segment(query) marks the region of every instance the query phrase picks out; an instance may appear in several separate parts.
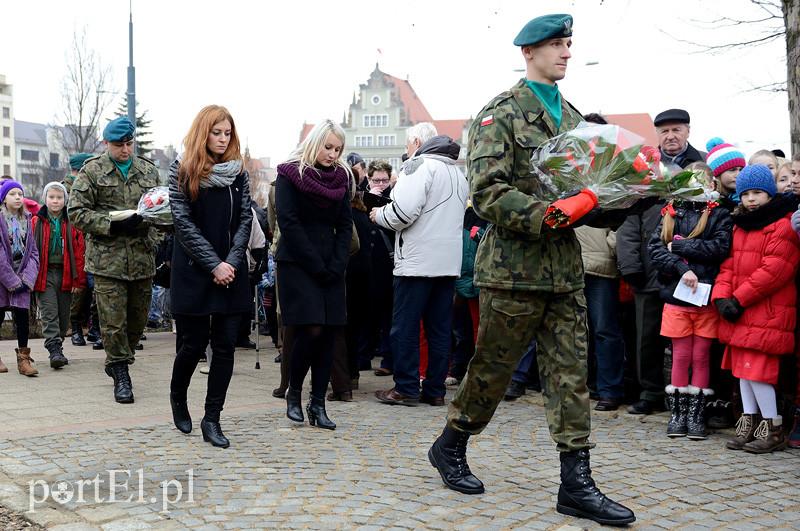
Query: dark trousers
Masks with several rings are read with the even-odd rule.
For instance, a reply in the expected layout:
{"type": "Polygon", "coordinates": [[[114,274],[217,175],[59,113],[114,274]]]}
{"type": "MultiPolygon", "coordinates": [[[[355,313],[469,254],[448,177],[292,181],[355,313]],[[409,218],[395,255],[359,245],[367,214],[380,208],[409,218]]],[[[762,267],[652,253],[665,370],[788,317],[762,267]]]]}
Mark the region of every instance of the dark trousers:
{"type": "Polygon", "coordinates": [[[474,330],[472,313],[469,306],[473,302],[477,303],[476,299],[468,299],[456,294],[453,305],[453,322],[452,326],[453,346],[449,370],[449,374],[459,380],[463,378],[465,374],[470,360],[474,354],[475,350],[475,343],[474,339],[477,331],[474,330]]]}
{"type": "MultiPolygon", "coordinates": [[[[333,359],[331,377],[330,382],[333,393],[341,393],[352,391],[352,380],[359,378],[358,365],[358,357],[355,350],[351,350],[349,345],[345,338],[344,330],[337,330],[334,334],[334,338],[333,359]]],[[[348,312],[348,321],[352,315],[348,312]]]]}
{"type": "Polygon", "coordinates": [[[5,309],[0,309],[0,326],[3,323],[6,311],[10,311],[15,326],[18,345],[18,348],[27,348],[30,331],[29,333],[29,323],[30,321],[28,309],[14,308],[9,308],[5,309]]]}
{"type": "Polygon", "coordinates": [[[636,346],[636,363],[638,380],[641,387],[640,399],[656,402],[663,400],[664,392],[664,354],[666,342],[660,335],[661,320],[664,303],[657,292],[636,292],[634,297],[637,333],[636,346]]]}
{"type": "Polygon", "coordinates": [[[587,303],[590,338],[593,339],[594,351],[597,366],[596,389],[601,398],[622,398],[624,394],[623,380],[625,357],[625,346],[618,316],[618,284],[617,280],[586,274],[585,279],[585,286],[584,291],[587,303]]]}
{"type": "Polygon", "coordinates": [[[245,316],[238,314],[216,314],[208,316],[175,315],[177,335],[176,339],[177,353],[174,364],[170,389],[176,400],[185,401],[190,381],[199,360],[205,356],[206,348],[210,341],[212,354],[208,377],[208,384],[205,405],[205,419],[214,422],[219,422],[219,417],[222,410],[233,371],[235,343],[240,323],[245,316]]]}
{"type": "Polygon", "coordinates": [[[311,394],[318,399],[324,399],[330,377],[336,338],[338,334],[343,337],[344,332],[341,327],[322,325],[298,325],[286,327],[291,330],[292,342],[290,358],[289,385],[291,389],[301,390],[307,373],[311,370],[311,394]]]}
{"type": "Polygon", "coordinates": [[[451,341],[452,317],[452,307],[456,280],[452,277],[395,277],[393,319],[390,337],[392,354],[394,359],[394,375],[395,389],[401,394],[412,397],[419,397],[419,367],[420,361],[419,324],[422,320],[429,348],[427,372],[422,391],[424,395],[432,397],[444,397],[446,392],[444,383],[447,373],[451,341]]]}
{"type": "Polygon", "coordinates": [[[540,381],[537,356],[536,355],[536,343],[534,340],[530,345],[527,350],[518,363],[512,374],[512,381],[522,384],[526,386],[531,385],[540,385],[540,381]]]}

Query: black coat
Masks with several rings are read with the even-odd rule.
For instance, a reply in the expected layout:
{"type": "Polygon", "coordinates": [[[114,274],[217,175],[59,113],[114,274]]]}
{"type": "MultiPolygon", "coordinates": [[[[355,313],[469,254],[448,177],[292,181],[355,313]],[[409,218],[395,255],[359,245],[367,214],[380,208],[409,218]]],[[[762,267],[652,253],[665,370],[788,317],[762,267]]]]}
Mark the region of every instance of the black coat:
{"type": "Polygon", "coordinates": [[[649,238],[660,222],[660,212],[664,202],[660,202],[641,213],[628,216],[617,231],[617,264],[621,275],[638,292],[655,292],[659,290],[657,272],[651,264],[648,248],[649,238]]]}
{"type": "Polygon", "coordinates": [[[229,187],[201,188],[197,200],[190,201],[188,195],[179,187],[177,177],[178,166],[177,161],[170,168],[169,189],[175,232],[175,243],[173,249],[171,279],[171,301],[173,313],[191,315],[229,314],[249,312],[252,307],[252,300],[248,282],[248,267],[246,255],[252,221],[252,212],[250,207],[249,178],[247,172],[240,174],[229,187]],[[214,284],[212,270],[224,261],[236,269],[235,280],[226,287],[214,284]]]}
{"type": "Polygon", "coordinates": [[[298,190],[288,178],[279,173],[276,182],[275,199],[280,238],[275,256],[277,264],[277,288],[282,319],[284,325],[346,325],[345,271],[347,267],[353,224],[349,196],[346,192],[342,200],[322,206],[312,201],[310,196],[298,190]]]}
{"type": "Polygon", "coordinates": [[[713,208],[704,231],[700,236],[690,239],[685,238],[696,226],[707,204],[698,202],[675,203],[676,216],[673,234],[685,237],[673,241],[671,253],[661,238],[662,220],[652,234],[648,245],[651,261],[658,274],[661,298],[668,303],[683,306],[692,306],[691,304],[674,298],[673,294],[683,274],[690,270],[698,277],[699,282],[713,285],[721,264],[729,256],[732,240],[733,222],[729,211],[721,207],[713,208]]]}

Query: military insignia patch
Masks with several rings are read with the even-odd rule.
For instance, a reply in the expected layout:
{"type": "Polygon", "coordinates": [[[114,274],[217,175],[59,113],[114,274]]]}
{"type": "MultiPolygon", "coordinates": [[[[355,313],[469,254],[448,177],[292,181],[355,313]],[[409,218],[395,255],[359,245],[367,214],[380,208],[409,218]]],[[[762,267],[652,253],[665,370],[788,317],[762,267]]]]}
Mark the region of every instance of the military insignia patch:
{"type": "Polygon", "coordinates": [[[489,115],[485,117],[484,117],[481,122],[480,124],[483,128],[483,126],[487,126],[493,124],[493,115],[489,115]]]}
{"type": "Polygon", "coordinates": [[[564,30],[565,36],[571,36],[572,34],[572,20],[573,19],[569,18],[565,20],[564,19],[565,32],[564,30]]]}

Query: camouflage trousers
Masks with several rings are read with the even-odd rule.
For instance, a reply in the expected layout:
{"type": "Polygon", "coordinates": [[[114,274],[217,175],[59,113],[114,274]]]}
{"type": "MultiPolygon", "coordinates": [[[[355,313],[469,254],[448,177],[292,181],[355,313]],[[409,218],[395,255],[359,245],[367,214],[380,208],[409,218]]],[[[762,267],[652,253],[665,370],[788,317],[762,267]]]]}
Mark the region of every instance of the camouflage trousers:
{"type": "Polygon", "coordinates": [[[129,281],[117,279],[95,274],[95,291],[101,327],[102,339],[106,354],[106,365],[124,361],[130,364],[134,363],[135,353],[135,346],[139,341],[145,328],[151,299],[152,287],[152,278],[129,281]]]}
{"type": "Polygon", "coordinates": [[[547,417],[550,433],[559,451],[572,451],[595,446],[588,441],[590,433],[590,407],[587,385],[587,312],[583,290],[563,294],[517,291],[480,288],[480,320],[475,353],[464,377],[449,407],[448,427],[473,434],[479,433],[487,426],[506,390],[514,370],[533,339],[537,340],[537,353],[547,417]]]}

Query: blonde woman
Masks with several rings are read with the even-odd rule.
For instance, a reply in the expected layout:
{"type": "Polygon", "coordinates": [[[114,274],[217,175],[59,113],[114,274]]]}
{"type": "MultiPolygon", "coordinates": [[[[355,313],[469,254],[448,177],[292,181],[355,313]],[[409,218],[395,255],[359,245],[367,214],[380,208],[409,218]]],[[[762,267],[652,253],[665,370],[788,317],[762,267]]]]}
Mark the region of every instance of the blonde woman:
{"type": "Polygon", "coordinates": [[[345,277],[352,231],[352,221],[349,191],[352,175],[348,165],[341,160],[345,137],[344,131],[331,120],[325,120],[314,127],[307,137],[287,161],[279,165],[276,183],[276,213],[281,236],[276,253],[278,294],[283,324],[293,336],[290,357],[290,375],[287,393],[287,417],[296,422],[304,422],[301,401],[301,391],[306,375],[311,368],[311,387],[310,400],[306,409],[310,425],[333,430],[337,426],[326,416],[325,397],[331,370],[335,337],[346,324],[345,277]]]}

